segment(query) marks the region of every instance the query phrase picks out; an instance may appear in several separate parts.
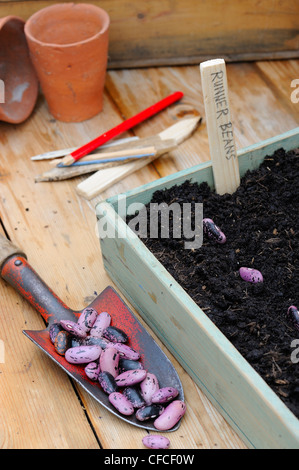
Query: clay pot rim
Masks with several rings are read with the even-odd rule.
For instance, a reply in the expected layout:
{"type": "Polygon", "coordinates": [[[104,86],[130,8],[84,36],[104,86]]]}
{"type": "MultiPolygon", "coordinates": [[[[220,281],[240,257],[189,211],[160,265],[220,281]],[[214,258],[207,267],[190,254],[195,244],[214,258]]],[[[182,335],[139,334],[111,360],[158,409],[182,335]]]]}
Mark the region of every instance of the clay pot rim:
{"type": "Polygon", "coordinates": [[[65,48],[65,49],[76,46],[80,44],[84,44],[88,43],[92,41],[103,34],[109,27],[110,23],[110,18],[108,13],[102,8],[92,4],[80,3],[63,3],[51,5],[40,10],[35,13],[26,21],[24,29],[26,37],[40,46],[49,47],[54,47],[65,48]],[[61,9],[67,6],[68,7],[74,7],[72,6],[88,8],[95,11],[102,13],[103,17],[103,25],[100,31],[95,34],[87,39],[65,44],[61,44],[41,41],[31,34],[30,29],[31,23],[49,10],[61,9]]]}
{"type": "Polygon", "coordinates": [[[13,15],[7,15],[9,16],[1,17],[0,20],[0,30],[9,22],[13,20],[13,21],[17,21],[25,25],[25,22],[21,17],[13,15]]]}

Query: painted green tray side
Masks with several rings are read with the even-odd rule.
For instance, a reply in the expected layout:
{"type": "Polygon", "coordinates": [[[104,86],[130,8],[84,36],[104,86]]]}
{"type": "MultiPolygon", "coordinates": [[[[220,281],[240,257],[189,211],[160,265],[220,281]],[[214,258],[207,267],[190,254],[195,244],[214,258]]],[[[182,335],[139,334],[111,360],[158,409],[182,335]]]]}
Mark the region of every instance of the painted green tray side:
{"type": "MultiPolygon", "coordinates": [[[[118,198],[116,197],[98,204],[96,209],[98,220],[105,221],[107,232],[110,231],[110,237],[101,237],[101,248],[105,269],[119,288],[159,338],[194,380],[249,447],[290,449],[299,448],[299,422],[278,397],[193,301],[117,214],[118,198]]],[[[135,202],[148,203],[156,190],[182,183],[186,179],[199,182],[205,181],[213,187],[212,166],[208,162],[151,183],[125,193],[127,206],[135,202]]],[[[271,155],[276,149],[283,147],[287,150],[299,147],[299,128],[248,148],[238,151],[241,177],[248,169],[256,168],[267,155],[271,155]]]]}

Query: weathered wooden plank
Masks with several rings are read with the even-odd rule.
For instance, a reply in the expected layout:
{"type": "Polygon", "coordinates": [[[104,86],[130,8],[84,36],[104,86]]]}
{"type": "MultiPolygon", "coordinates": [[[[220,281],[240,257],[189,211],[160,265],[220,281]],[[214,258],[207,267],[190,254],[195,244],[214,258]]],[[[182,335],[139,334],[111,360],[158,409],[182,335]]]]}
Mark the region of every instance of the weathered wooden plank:
{"type": "MultiPolygon", "coordinates": [[[[22,334],[22,330],[29,327],[39,330],[44,326],[37,314],[12,288],[2,281],[0,285],[1,306],[0,325],[0,332],[1,349],[4,353],[4,358],[0,356],[0,417],[1,421],[0,444],[0,449],[45,448],[100,448],[89,423],[69,380],[65,380],[65,375],[48,357],[44,355],[22,334]]],[[[0,233],[5,234],[0,225],[0,233]]]]}
{"type": "Polygon", "coordinates": [[[255,63],[255,67],[258,69],[260,76],[276,97],[277,101],[284,103],[285,108],[299,121],[299,86],[298,82],[299,72],[299,60],[291,60],[289,61],[268,61],[255,63]]]}
{"type": "MultiPolygon", "coordinates": [[[[204,0],[186,0],[182,2],[169,2],[169,0],[155,0],[129,3],[125,0],[92,0],[88,2],[96,4],[107,10],[111,18],[109,57],[109,68],[121,68],[158,65],[173,65],[192,64],[220,56],[227,61],[298,57],[298,23],[299,15],[297,3],[286,0],[257,2],[250,0],[239,2],[235,0],[217,0],[213,2],[213,8],[204,0]]],[[[10,1],[0,0],[0,17],[12,14],[27,19],[31,14],[44,7],[55,3],[55,0],[44,0],[10,1]]]]}

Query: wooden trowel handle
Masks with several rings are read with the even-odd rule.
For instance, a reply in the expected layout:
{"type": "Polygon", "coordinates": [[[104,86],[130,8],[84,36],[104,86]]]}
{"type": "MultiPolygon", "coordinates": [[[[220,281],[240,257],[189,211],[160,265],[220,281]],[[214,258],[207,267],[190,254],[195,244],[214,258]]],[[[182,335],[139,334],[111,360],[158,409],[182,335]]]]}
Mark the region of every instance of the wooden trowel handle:
{"type": "Polygon", "coordinates": [[[0,233],[0,271],[1,269],[4,264],[11,256],[16,255],[23,256],[21,257],[27,258],[24,252],[10,241],[2,235],[0,233]]]}
{"type": "Polygon", "coordinates": [[[2,278],[7,282],[29,302],[41,315],[47,323],[64,319],[69,319],[73,317],[73,313],[56,295],[46,284],[34,270],[27,261],[27,258],[24,252],[0,234],[0,273],[2,278]]]}

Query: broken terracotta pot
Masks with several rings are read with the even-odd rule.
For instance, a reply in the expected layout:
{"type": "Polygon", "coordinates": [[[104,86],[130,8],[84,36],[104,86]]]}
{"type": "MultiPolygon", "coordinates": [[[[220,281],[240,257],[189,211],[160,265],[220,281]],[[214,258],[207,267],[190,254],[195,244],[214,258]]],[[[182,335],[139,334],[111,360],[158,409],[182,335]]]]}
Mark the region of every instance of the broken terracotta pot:
{"type": "Polygon", "coordinates": [[[103,93],[106,73],[108,52],[108,39],[110,19],[108,13],[95,5],[87,4],[61,3],[44,8],[31,16],[24,27],[30,51],[32,62],[35,68],[51,114],[58,120],[66,122],[79,122],[90,118],[102,111],[103,103],[103,93]]]}
{"type": "Polygon", "coordinates": [[[34,69],[31,63],[27,43],[24,32],[24,26],[25,22],[21,18],[13,16],[8,16],[0,19],[0,121],[17,124],[26,120],[32,112],[35,106],[38,94],[38,80],[34,69]]]}

